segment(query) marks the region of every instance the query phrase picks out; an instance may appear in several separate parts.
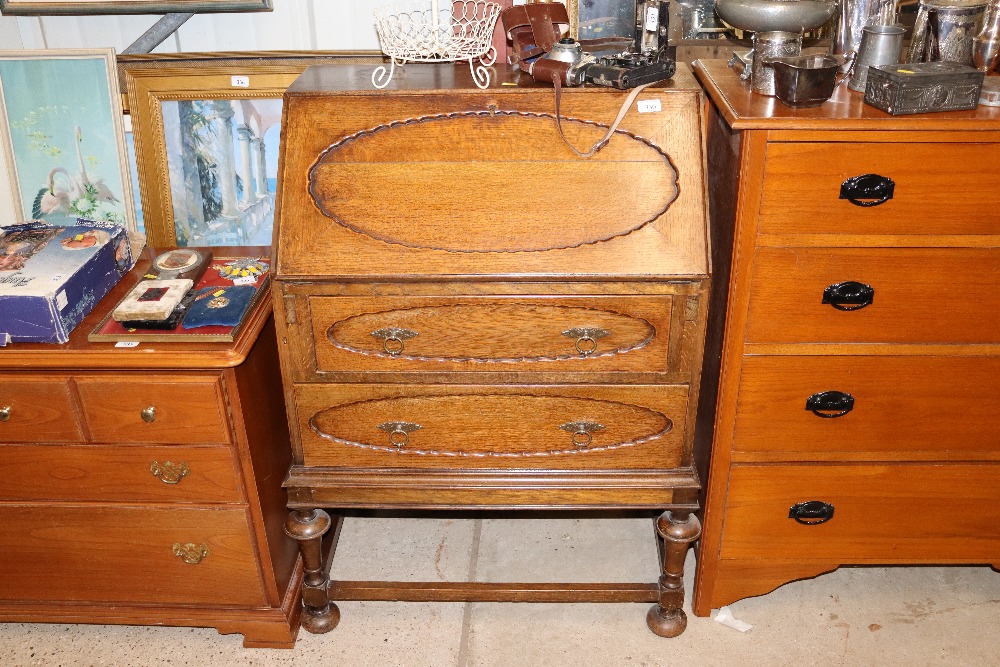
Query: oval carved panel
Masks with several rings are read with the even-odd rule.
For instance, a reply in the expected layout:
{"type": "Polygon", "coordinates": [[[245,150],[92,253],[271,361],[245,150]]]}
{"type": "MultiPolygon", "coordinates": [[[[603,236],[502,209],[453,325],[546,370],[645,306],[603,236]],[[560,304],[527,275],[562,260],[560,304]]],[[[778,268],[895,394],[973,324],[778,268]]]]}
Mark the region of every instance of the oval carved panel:
{"type": "MultiPolygon", "coordinates": [[[[606,146],[590,159],[577,157],[559,138],[553,115],[511,111],[471,111],[396,121],[344,137],[325,150],[309,171],[309,190],[315,204],[324,215],[347,228],[382,241],[410,247],[461,252],[527,252],[569,248],[600,242],[631,233],[662,216],[678,195],[678,173],[667,154],[648,140],[618,129],[606,146]]],[[[568,139],[577,147],[588,148],[605,134],[609,126],[565,117],[561,122],[568,139]]]]}
{"type": "Polygon", "coordinates": [[[385,330],[404,329],[410,336],[399,344],[399,352],[391,355],[397,358],[419,361],[435,361],[505,363],[567,360],[582,357],[576,342],[588,333],[592,339],[581,344],[591,358],[616,356],[644,347],[653,340],[657,332],[651,323],[642,318],[595,308],[518,303],[460,304],[420,307],[359,314],[334,323],[327,331],[328,340],[336,347],[359,354],[389,356],[383,343],[385,330]]]}
{"type": "Polygon", "coordinates": [[[309,426],[320,437],[352,447],[401,454],[459,457],[538,457],[599,452],[635,446],[662,437],[673,428],[672,420],[660,412],[646,407],[613,401],[571,397],[522,394],[487,395],[449,395],[383,398],[348,403],[319,411],[309,419],[309,426]],[[580,437],[578,430],[589,435],[580,437]]]}

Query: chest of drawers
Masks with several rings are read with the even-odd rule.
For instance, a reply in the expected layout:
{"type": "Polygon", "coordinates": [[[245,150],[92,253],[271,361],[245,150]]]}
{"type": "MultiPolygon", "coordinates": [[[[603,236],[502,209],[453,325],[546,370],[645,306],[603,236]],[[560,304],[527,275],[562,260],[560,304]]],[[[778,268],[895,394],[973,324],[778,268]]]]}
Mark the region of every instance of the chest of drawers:
{"type": "Polygon", "coordinates": [[[1000,177],[995,167],[1000,156],[1000,112],[993,108],[894,118],[863,104],[861,95],[839,87],[832,100],[813,110],[789,110],[770,99],[751,94],[723,62],[699,61],[694,68],[713,102],[709,115],[709,160],[717,275],[726,275],[729,288],[713,294],[719,337],[713,337],[707,358],[721,360],[705,377],[720,379],[702,390],[718,397],[712,457],[701,462],[709,480],[694,605],[696,614],[849,564],[998,563],[1000,551],[998,463],[1000,340],[997,312],[1000,277],[1000,228],[997,224],[1000,177]]]}
{"type": "Polygon", "coordinates": [[[67,345],[14,344],[0,352],[0,622],[80,622],[206,626],[243,634],[245,646],[292,647],[298,627],[301,569],[295,544],[283,535],[286,495],[280,484],[291,458],[270,300],[266,298],[249,314],[248,324],[233,343],[142,343],[136,348],[117,348],[114,343],[89,343],[86,337],[148,269],[152,253],[147,251],[137,266],[73,333],[67,345]]]}
{"type": "MultiPolygon", "coordinates": [[[[681,571],[685,552],[698,533],[693,443],[709,276],[700,91],[689,71],[639,97],[659,104],[659,111],[640,115],[633,104],[605,147],[589,159],[578,157],[558,138],[553,88],[519,81],[503,71],[490,89],[478,90],[464,68],[415,66],[383,92],[370,89],[370,67],[310,68],[286,93],[280,206],[278,218],[276,311],[295,458],[286,485],[290,492],[288,533],[301,543],[306,568],[303,625],[314,632],[330,630],[339,616],[331,599],[584,600],[657,602],[648,619],[653,631],[670,637],[683,631],[681,571]],[[320,552],[321,537],[332,525],[322,507],[400,509],[608,509],[664,512],[656,524],[667,546],[659,585],[418,584],[327,581],[320,552]]],[[[563,90],[561,123],[568,140],[583,149],[603,137],[627,96],[607,89],[563,90]]]]}

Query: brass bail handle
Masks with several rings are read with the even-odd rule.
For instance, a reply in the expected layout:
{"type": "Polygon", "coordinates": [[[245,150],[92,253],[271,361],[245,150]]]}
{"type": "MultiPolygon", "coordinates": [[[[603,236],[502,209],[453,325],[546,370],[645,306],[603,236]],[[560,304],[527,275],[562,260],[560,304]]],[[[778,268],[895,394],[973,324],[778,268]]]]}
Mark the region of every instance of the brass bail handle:
{"type": "Polygon", "coordinates": [[[177,484],[186,476],[191,472],[187,463],[183,462],[176,464],[170,461],[166,461],[161,464],[155,460],[151,462],[149,469],[152,475],[165,484],[177,484]]]}
{"type": "Polygon", "coordinates": [[[210,550],[206,544],[197,545],[193,543],[174,543],[172,547],[173,554],[188,564],[195,565],[199,563],[210,554],[210,550]]]}

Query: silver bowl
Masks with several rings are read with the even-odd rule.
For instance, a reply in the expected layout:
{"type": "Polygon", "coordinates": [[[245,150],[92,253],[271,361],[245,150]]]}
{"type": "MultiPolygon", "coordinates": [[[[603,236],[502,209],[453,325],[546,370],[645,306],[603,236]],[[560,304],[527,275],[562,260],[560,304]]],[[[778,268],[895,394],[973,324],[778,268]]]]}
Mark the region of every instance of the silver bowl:
{"type": "Polygon", "coordinates": [[[829,21],[839,6],[836,1],[824,0],[716,0],[716,12],[726,23],[741,30],[753,32],[786,32],[799,33],[817,28],[829,21]]]}

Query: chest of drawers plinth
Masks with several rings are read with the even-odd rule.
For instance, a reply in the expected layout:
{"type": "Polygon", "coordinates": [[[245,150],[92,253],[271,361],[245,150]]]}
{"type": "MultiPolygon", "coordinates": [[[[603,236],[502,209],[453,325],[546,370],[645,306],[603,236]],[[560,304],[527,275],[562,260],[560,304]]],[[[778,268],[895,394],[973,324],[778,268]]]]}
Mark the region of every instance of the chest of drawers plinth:
{"type": "MultiPolygon", "coordinates": [[[[287,93],[277,245],[276,308],[295,457],[286,485],[290,492],[288,533],[301,542],[307,573],[303,597],[306,629],[325,632],[337,623],[336,599],[656,601],[649,626],[662,635],[683,631],[681,568],[687,547],[697,536],[697,478],[691,453],[709,275],[699,89],[688,71],[639,97],[660,102],[660,111],[641,115],[633,105],[606,146],[590,159],[576,156],[558,137],[553,88],[516,81],[508,72],[486,90],[478,90],[460,67],[414,67],[384,92],[369,89],[370,68],[348,66],[307,70],[287,93]],[[328,582],[319,539],[335,523],[319,508],[655,510],[667,545],[661,583],[628,585],[434,584],[328,582]]],[[[626,98],[624,93],[607,89],[563,90],[561,123],[569,141],[585,149],[603,136],[626,98]]]]}

